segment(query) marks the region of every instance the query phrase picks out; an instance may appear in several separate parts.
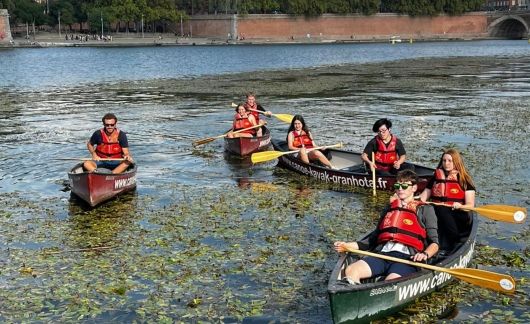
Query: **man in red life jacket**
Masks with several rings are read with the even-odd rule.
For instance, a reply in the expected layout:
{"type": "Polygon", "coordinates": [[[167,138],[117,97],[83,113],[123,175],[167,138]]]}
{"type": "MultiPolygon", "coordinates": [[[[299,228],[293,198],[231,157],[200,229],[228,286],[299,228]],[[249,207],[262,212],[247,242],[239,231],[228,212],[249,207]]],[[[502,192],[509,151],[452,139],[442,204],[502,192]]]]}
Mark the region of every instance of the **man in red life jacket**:
{"type": "MultiPolygon", "coordinates": [[[[260,104],[256,102],[256,96],[254,92],[248,92],[246,95],[246,101],[244,104],[244,106],[247,111],[248,112],[253,115],[255,120],[257,124],[265,124],[264,120],[260,120],[259,112],[261,112],[265,115],[269,117],[273,114],[269,111],[265,111],[265,109],[260,104]]],[[[261,128],[257,130],[257,136],[260,137],[262,136],[262,132],[261,128]]]]}
{"type": "Polygon", "coordinates": [[[369,141],[364,150],[362,156],[363,161],[369,166],[375,168],[377,174],[382,175],[395,175],[399,170],[408,169],[413,169],[413,166],[405,162],[406,156],[406,152],[401,140],[391,133],[392,122],[384,117],[375,122],[373,126],[373,132],[378,133],[373,139],[369,141]],[[372,161],[372,151],[375,155],[375,165],[372,161]]]}
{"type": "Polygon", "coordinates": [[[103,128],[99,130],[95,131],[87,143],[87,148],[91,155],[93,160],[84,162],[84,168],[89,172],[93,172],[98,168],[102,168],[111,169],[114,174],[123,173],[133,162],[133,161],[128,148],[128,141],[125,132],[118,130],[116,126],[117,124],[117,118],[114,114],[108,113],[102,118],[103,128]],[[116,161],[101,161],[101,159],[121,159],[116,161]]]}
{"type": "MultiPolygon", "coordinates": [[[[394,186],[397,198],[389,205],[382,212],[376,229],[363,240],[355,242],[345,242],[339,241],[334,243],[334,249],[341,253],[349,250],[372,250],[377,253],[418,262],[425,262],[436,254],[439,248],[437,220],[433,207],[419,201],[414,200],[414,193],[417,189],[418,176],[412,170],[404,170],[397,173],[397,181],[394,186]]],[[[387,280],[398,278],[416,272],[418,268],[408,265],[372,257],[365,257],[347,266],[345,272],[347,281],[352,284],[359,283],[361,279],[382,276],[387,280]]]]}

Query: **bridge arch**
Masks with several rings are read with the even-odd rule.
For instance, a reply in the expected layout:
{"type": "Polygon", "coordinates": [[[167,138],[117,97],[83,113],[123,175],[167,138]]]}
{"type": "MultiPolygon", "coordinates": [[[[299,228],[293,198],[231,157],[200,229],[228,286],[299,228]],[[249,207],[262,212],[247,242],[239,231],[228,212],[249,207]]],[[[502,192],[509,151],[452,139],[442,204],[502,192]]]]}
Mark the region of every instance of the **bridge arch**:
{"type": "Polygon", "coordinates": [[[518,16],[512,15],[508,15],[497,19],[491,23],[488,27],[489,35],[493,37],[507,38],[512,39],[518,39],[527,38],[530,30],[528,25],[524,19],[518,16]]]}

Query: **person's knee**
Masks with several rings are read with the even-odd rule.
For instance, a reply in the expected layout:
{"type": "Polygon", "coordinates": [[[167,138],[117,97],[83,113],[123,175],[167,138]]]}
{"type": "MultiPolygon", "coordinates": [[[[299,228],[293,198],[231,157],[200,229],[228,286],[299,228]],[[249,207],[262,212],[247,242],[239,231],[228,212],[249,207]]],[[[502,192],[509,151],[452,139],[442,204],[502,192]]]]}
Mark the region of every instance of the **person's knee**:
{"type": "Polygon", "coordinates": [[[387,275],[385,279],[385,280],[389,280],[396,279],[401,277],[401,275],[395,273],[391,273],[387,275]]]}

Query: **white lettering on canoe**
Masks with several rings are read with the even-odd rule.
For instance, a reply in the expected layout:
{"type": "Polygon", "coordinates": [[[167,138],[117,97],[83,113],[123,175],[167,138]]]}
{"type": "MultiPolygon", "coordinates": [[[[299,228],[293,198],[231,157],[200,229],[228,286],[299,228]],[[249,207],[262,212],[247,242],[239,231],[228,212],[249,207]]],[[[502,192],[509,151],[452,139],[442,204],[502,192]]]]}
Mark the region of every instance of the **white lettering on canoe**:
{"type": "MultiPolygon", "coordinates": [[[[399,301],[410,299],[429,290],[441,285],[453,277],[449,274],[444,272],[440,272],[435,274],[432,278],[428,278],[423,280],[417,281],[407,285],[399,287],[397,296],[399,301]]],[[[471,244],[470,250],[464,255],[459,257],[458,261],[453,264],[450,268],[452,269],[459,268],[465,268],[469,263],[471,259],[474,252],[475,242],[471,244]]]]}
{"type": "Polygon", "coordinates": [[[271,138],[270,137],[264,140],[261,140],[259,144],[259,148],[264,147],[269,145],[271,141],[271,138]]]}
{"type": "Polygon", "coordinates": [[[120,179],[116,179],[114,183],[114,188],[115,190],[130,186],[136,184],[136,176],[132,176],[132,177],[120,179]]]}
{"type": "Polygon", "coordinates": [[[390,286],[379,288],[372,289],[370,292],[370,296],[373,296],[383,294],[389,292],[393,292],[397,290],[397,285],[394,285],[390,286]]]}
{"type": "MultiPolygon", "coordinates": [[[[311,176],[321,181],[334,183],[351,186],[358,187],[372,188],[373,183],[372,179],[367,176],[361,177],[357,177],[353,175],[336,175],[338,174],[330,175],[326,170],[314,169],[308,165],[302,165],[294,162],[288,159],[289,158],[282,157],[282,161],[286,163],[290,167],[295,170],[305,175],[311,176]]],[[[380,189],[387,189],[387,181],[379,177],[376,181],[376,187],[380,189]]]]}

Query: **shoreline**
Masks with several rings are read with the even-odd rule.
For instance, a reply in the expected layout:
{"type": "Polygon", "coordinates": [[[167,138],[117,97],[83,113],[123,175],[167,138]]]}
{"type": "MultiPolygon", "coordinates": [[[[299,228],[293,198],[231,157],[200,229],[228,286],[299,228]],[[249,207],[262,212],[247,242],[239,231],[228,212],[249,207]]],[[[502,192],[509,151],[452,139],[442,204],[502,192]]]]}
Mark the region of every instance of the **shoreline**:
{"type": "Polygon", "coordinates": [[[114,35],[110,41],[94,40],[83,41],[77,40],[65,40],[64,36],[55,35],[48,33],[44,34],[37,34],[35,39],[16,38],[10,43],[0,44],[0,48],[36,48],[59,47],[143,47],[166,46],[202,46],[243,45],[297,45],[340,44],[388,43],[395,44],[404,43],[409,44],[417,42],[438,42],[494,40],[498,38],[490,37],[440,37],[402,38],[395,35],[386,37],[378,36],[358,38],[332,38],[320,37],[289,39],[267,38],[258,38],[239,40],[214,38],[200,37],[178,37],[170,34],[155,36],[151,34],[145,37],[114,35]]]}

